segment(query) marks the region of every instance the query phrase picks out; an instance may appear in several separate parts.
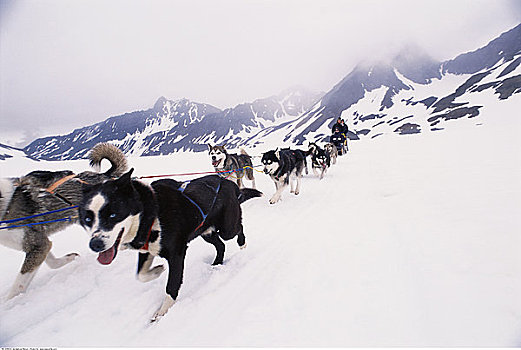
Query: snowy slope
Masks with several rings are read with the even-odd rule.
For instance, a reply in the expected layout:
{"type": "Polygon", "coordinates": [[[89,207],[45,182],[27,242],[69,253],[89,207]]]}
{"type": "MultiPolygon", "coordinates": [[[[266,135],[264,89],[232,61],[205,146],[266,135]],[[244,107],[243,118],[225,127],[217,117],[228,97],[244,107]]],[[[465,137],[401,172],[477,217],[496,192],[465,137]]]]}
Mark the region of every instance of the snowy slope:
{"type": "MultiPolygon", "coordinates": [[[[197,238],[188,249],[184,281],[177,303],[158,324],[150,326],[147,321],[163,299],[166,275],[145,285],[135,279],[137,253],[122,251],[110,266],[101,266],[88,248],[88,238],[80,227],[73,226],[54,236],[54,253],[60,255],[73,251],[81,253],[80,259],[57,271],[42,266],[26,294],[0,304],[0,346],[108,347],[199,346],[388,346],[443,347],[447,346],[498,347],[521,345],[521,254],[521,221],[518,216],[521,205],[521,121],[516,114],[521,102],[518,94],[504,104],[494,104],[480,114],[480,123],[456,123],[442,132],[367,139],[351,143],[351,151],[334,165],[322,181],[310,175],[304,178],[301,194],[297,197],[284,192],[282,202],[272,206],[267,203],[275,188],[266,175],[256,173],[258,186],[267,196],[243,204],[244,227],[249,247],[241,252],[234,242],[228,242],[224,266],[212,267],[214,248],[197,238]]],[[[170,156],[129,158],[139,175],[212,170],[204,153],[182,153],[170,156]]],[[[23,259],[22,253],[0,247],[3,257],[0,266],[0,296],[6,294],[23,259]]],[[[35,166],[40,169],[62,167],[80,171],[88,168],[87,161],[40,163],[35,166]]],[[[18,160],[7,161],[6,176],[19,175],[18,160]]]]}
{"type": "Polygon", "coordinates": [[[27,156],[22,149],[17,148],[3,144],[0,143],[0,164],[8,160],[16,159],[21,162],[29,163],[33,164],[33,163],[38,161],[39,160],[27,156]]]}

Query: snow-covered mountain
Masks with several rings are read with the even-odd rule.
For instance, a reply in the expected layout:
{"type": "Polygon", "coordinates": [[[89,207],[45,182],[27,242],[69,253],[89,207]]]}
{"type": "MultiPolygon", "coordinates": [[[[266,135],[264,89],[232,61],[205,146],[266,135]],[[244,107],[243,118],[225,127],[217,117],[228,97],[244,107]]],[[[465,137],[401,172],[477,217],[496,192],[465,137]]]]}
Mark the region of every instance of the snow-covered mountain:
{"type": "Polygon", "coordinates": [[[26,155],[23,149],[18,148],[10,146],[3,144],[0,143],[0,162],[4,161],[8,159],[21,158],[32,161],[39,161],[36,159],[26,155]]]}
{"type": "Polygon", "coordinates": [[[182,150],[200,151],[207,148],[206,143],[226,143],[233,146],[243,140],[245,135],[252,135],[267,127],[301,115],[313,105],[322,95],[297,87],[282,92],[277,95],[238,105],[233,108],[222,110],[208,104],[197,103],[186,99],[173,101],[162,97],[158,99],[153,108],[112,117],[102,122],[75,130],[68,135],[47,137],[35,140],[24,149],[27,153],[40,159],[51,160],[78,159],[85,157],[88,151],[98,142],[110,142],[116,145],[129,155],[163,155],[182,150]]]}
{"type": "MultiPolygon", "coordinates": [[[[463,54],[450,61],[437,62],[416,47],[407,47],[389,62],[380,62],[375,64],[361,63],[343,79],[306,113],[295,121],[294,125],[285,125],[261,133],[258,138],[271,134],[271,141],[302,144],[306,141],[326,141],[330,133],[330,129],[338,116],[342,116],[346,121],[350,129],[349,138],[374,137],[387,133],[407,134],[442,130],[455,119],[470,119],[478,117],[481,110],[492,104],[502,103],[506,100],[513,104],[512,95],[521,92],[521,24],[492,41],[487,45],[475,51],[463,54]]],[[[472,121],[479,124],[479,118],[472,121]]],[[[250,142],[258,139],[254,137],[250,142]]]]}
{"type": "Polygon", "coordinates": [[[387,134],[405,134],[441,131],[456,120],[480,124],[480,112],[495,105],[518,103],[521,90],[521,23],[478,50],[460,55],[446,62],[437,62],[415,46],[408,46],[387,62],[362,62],[328,92],[322,96],[301,88],[288,90],[278,95],[222,110],[207,104],[196,103],[185,99],[173,101],[161,97],[153,108],[110,118],[97,124],[76,130],[67,135],[37,139],[24,149],[27,154],[40,159],[53,160],[83,158],[96,142],[109,141],[131,155],[153,155],[168,154],[180,150],[203,151],[208,143],[225,143],[231,148],[241,146],[266,148],[278,145],[304,144],[308,141],[327,141],[330,134],[330,129],[338,116],[342,116],[350,127],[349,139],[372,138],[387,134]]]}

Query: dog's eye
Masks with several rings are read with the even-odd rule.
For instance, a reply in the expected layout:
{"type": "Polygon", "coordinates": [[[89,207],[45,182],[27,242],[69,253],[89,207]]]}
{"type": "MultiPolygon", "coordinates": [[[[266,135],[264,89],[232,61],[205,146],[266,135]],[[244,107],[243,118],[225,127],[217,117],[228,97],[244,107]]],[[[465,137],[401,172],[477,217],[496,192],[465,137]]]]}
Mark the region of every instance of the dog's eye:
{"type": "Polygon", "coordinates": [[[115,218],[116,216],[115,212],[114,214],[113,212],[112,215],[111,213],[109,217],[111,218],[115,218]]]}
{"type": "Polygon", "coordinates": [[[89,223],[93,220],[89,217],[87,217],[83,220],[85,220],[85,222],[89,223]]]}

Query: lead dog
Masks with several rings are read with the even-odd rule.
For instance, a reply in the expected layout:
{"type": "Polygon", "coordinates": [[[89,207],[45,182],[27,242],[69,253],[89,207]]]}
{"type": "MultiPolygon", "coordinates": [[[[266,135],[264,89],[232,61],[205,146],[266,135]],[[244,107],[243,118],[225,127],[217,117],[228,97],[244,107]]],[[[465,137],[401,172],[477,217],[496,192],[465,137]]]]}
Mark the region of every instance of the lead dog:
{"type": "Polygon", "coordinates": [[[240,203],[252,198],[261,196],[262,192],[252,189],[240,189],[235,183],[215,175],[207,176],[183,183],[169,179],[154,181],[149,186],[131,178],[132,170],[118,179],[93,186],[87,186],[79,207],[80,223],[91,236],[90,249],[99,253],[98,261],[103,264],[110,264],[117,255],[118,250],[133,247],[138,236],[145,237],[145,244],[139,248],[137,278],[144,283],[157,278],[164,270],[162,264],[151,268],[154,257],[159,256],[167,260],[169,268],[166,296],[161,306],[154,314],[151,320],[153,322],[164,316],[175,301],[182,283],[185,257],[188,243],[199,236],[215,247],[217,253],[213,265],[222,264],[225,250],[225,246],[221,239],[228,240],[237,237],[237,243],[243,249],[246,243],[243,231],[240,203]]]}
{"type": "Polygon", "coordinates": [[[45,261],[50,268],[55,269],[61,267],[75,259],[78,255],[74,252],[57,259],[51,252],[52,243],[49,239],[50,235],[62,230],[77,221],[74,217],[77,213],[76,209],[69,209],[59,212],[20,221],[13,220],[60,209],[65,209],[78,204],[82,196],[82,189],[83,183],[97,183],[109,179],[113,176],[120,176],[127,168],[127,164],[124,154],[115,146],[108,144],[97,144],[90,152],[89,157],[91,166],[99,169],[102,159],[110,160],[111,168],[104,173],[99,173],[87,171],[76,175],[71,171],[34,171],[20,178],[0,180],[0,221],[7,221],[0,225],[0,243],[8,247],[25,252],[25,258],[21,269],[7,297],[10,299],[26,290],[41,264],[45,261]],[[58,221],[45,224],[5,228],[9,226],[16,226],[63,219],[69,217],[68,221],[58,221]]]}
{"type": "Polygon", "coordinates": [[[294,151],[289,149],[273,150],[263,154],[261,161],[264,166],[264,172],[270,176],[274,183],[276,188],[276,192],[270,200],[270,204],[274,204],[280,200],[282,193],[287,186],[291,183],[291,188],[290,192],[298,195],[300,191],[301,180],[305,162],[305,156],[303,152],[299,151],[294,151]],[[296,186],[294,189],[294,183],[296,180],[296,186]]]}
{"type": "Polygon", "coordinates": [[[224,145],[220,146],[208,144],[209,150],[209,154],[212,164],[216,172],[221,172],[219,175],[225,178],[235,178],[239,188],[244,188],[242,179],[245,175],[248,180],[252,181],[252,188],[255,189],[256,187],[251,157],[246,152],[244,149],[240,148],[240,154],[229,154],[224,145]]]}

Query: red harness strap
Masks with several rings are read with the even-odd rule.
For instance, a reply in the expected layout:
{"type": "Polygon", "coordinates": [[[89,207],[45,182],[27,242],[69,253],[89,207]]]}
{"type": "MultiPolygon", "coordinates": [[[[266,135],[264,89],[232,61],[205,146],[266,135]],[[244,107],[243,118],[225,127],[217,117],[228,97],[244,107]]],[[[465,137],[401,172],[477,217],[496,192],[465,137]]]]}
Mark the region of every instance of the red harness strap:
{"type": "Polygon", "coordinates": [[[147,238],[145,243],[143,247],[140,249],[145,250],[147,250],[148,252],[149,246],[149,241],[151,234],[152,228],[154,224],[153,222],[148,232],[147,238]]]}

